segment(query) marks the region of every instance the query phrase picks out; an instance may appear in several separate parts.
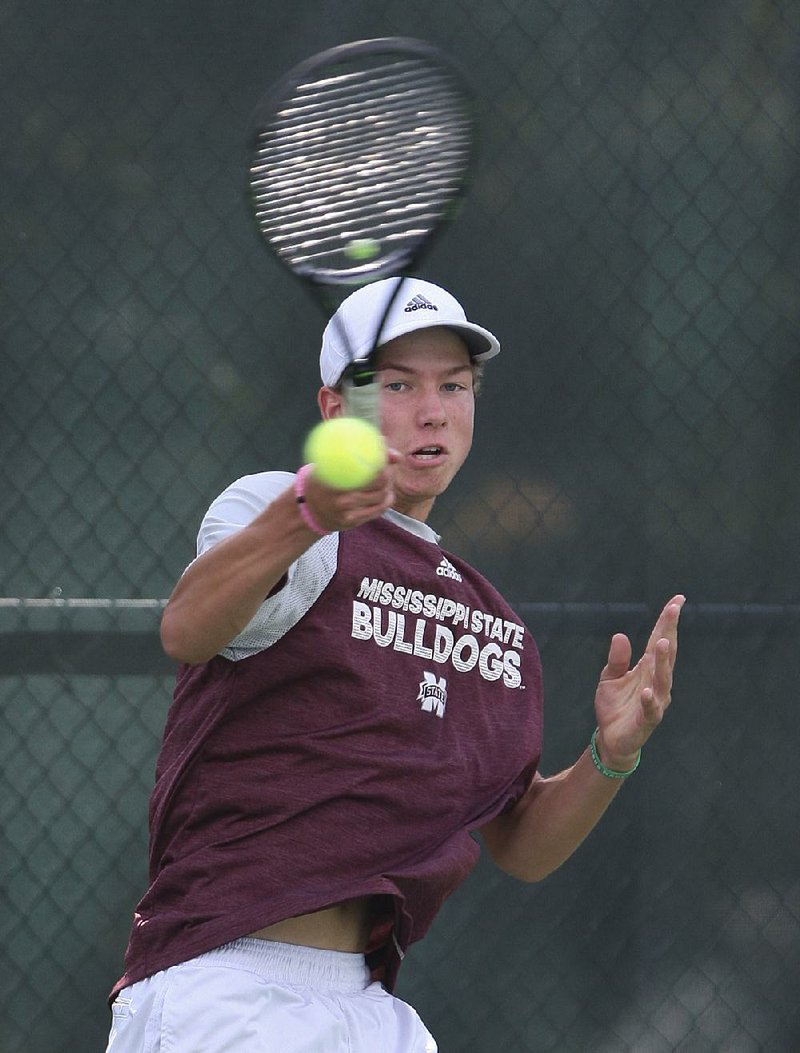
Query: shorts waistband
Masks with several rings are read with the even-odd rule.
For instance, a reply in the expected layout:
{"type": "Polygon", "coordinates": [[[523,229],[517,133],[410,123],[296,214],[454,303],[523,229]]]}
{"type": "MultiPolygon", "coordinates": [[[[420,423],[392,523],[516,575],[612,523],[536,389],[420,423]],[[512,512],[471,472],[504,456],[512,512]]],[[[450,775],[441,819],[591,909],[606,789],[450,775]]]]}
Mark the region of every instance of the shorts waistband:
{"type": "Polygon", "coordinates": [[[249,937],[243,937],[198,956],[191,961],[193,965],[242,969],[258,976],[266,981],[342,993],[353,993],[364,990],[371,982],[370,972],[363,954],[321,949],[249,937]]]}

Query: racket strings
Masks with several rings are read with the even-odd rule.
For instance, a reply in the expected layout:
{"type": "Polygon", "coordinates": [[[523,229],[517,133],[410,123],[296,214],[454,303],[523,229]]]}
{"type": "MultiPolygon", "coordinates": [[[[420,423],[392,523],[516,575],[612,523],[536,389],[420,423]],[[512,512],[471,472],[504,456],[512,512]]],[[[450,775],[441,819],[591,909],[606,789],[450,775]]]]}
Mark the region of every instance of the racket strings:
{"type": "Polygon", "coordinates": [[[263,133],[257,148],[257,159],[251,170],[254,187],[261,188],[269,186],[276,192],[300,179],[308,183],[341,173],[345,165],[355,164],[363,175],[388,173],[400,168],[409,168],[422,157],[439,169],[463,167],[468,158],[470,140],[467,127],[445,122],[446,112],[438,124],[423,127],[404,118],[387,120],[384,114],[372,121],[369,114],[363,115],[359,123],[334,138],[334,129],[329,129],[330,135],[304,140],[288,149],[284,141],[263,133]]]}
{"type": "Polygon", "coordinates": [[[270,126],[260,132],[253,172],[264,171],[269,164],[286,165],[305,163],[318,150],[325,156],[346,158],[354,156],[364,147],[366,141],[376,149],[392,149],[398,135],[415,136],[421,141],[445,142],[457,136],[462,140],[469,138],[469,118],[465,112],[459,121],[459,98],[454,95],[445,96],[419,92],[399,103],[378,90],[366,95],[361,95],[348,106],[338,105],[334,112],[320,115],[317,108],[297,119],[293,110],[282,110],[270,126]]]}
{"type": "Polygon", "coordinates": [[[257,223],[276,251],[292,265],[314,262],[336,266],[348,242],[372,237],[388,248],[422,240],[438,224],[458,191],[470,157],[471,119],[461,95],[453,87],[446,74],[417,62],[400,62],[386,66],[319,77],[298,86],[296,97],[284,102],[258,136],[250,178],[257,223]]]}
{"type": "Polygon", "coordinates": [[[333,206],[336,202],[335,214],[342,217],[362,215],[372,210],[381,215],[398,206],[398,198],[408,197],[402,204],[403,209],[436,207],[443,193],[458,188],[448,168],[437,179],[434,172],[426,172],[426,185],[419,186],[419,174],[416,169],[404,177],[396,175],[388,180],[374,183],[355,198],[349,194],[353,185],[345,180],[317,187],[317,196],[312,200],[298,201],[290,188],[273,199],[259,212],[261,218],[287,232],[304,229],[321,217],[334,215],[333,206]]]}
{"type": "MultiPolygon", "coordinates": [[[[406,145],[402,140],[393,145],[391,154],[387,149],[364,156],[364,151],[368,146],[354,152],[352,156],[341,156],[337,154],[302,158],[281,171],[254,178],[251,186],[260,191],[268,190],[276,195],[276,206],[281,207],[280,194],[294,194],[301,190],[313,179],[316,193],[352,185],[352,163],[360,175],[369,177],[376,182],[394,183],[399,186],[407,175],[409,182],[415,177],[419,187],[419,164],[426,164],[425,175],[428,180],[439,175],[448,176],[460,171],[468,155],[468,144],[456,142],[439,145],[410,143],[406,145]]],[[[271,207],[267,199],[265,212],[269,213],[271,207]]]]}
{"type": "Polygon", "coordinates": [[[399,206],[396,190],[390,198],[371,200],[368,208],[336,210],[332,203],[321,201],[304,222],[291,224],[270,224],[270,239],[277,251],[294,255],[299,260],[319,257],[321,250],[341,248],[343,242],[370,237],[396,242],[401,239],[414,240],[423,238],[442,216],[441,195],[437,195],[432,207],[426,209],[424,203],[414,200],[399,206]],[[316,237],[305,237],[312,230],[316,237]],[[414,227],[409,227],[409,221],[413,221],[414,227]]]}
{"type": "Polygon", "coordinates": [[[341,102],[334,106],[306,106],[283,111],[276,116],[271,132],[277,153],[280,149],[289,150],[298,145],[302,147],[317,139],[344,138],[353,133],[359,134],[367,122],[378,129],[392,125],[406,125],[421,131],[440,129],[442,121],[453,122],[459,97],[434,96],[431,91],[418,88],[393,97],[377,89],[368,95],[362,94],[348,103],[341,102]],[[427,120],[430,128],[424,127],[427,120]]]}
{"type": "Polygon", "coordinates": [[[379,157],[386,153],[399,153],[402,146],[413,146],[415,142],[433,149],[464,149],[469,142],[468,126],[452,124],[452,114],[444,110],[435,117],[438,122],[425,126],[382,114],[371,123],[369,116],[365,116],[362,109],[362,116],[345,130],[330,125],[315,137],[307,136],[291,143],[270,133],[263,133],[257,147],[257,158],[251,170],[256,176],[268,171],[269,165],[274,164],[281,166],[284,172],[300,170],[311,161],[339,163],[358,158],[366,142],[379,157]]]}
{"type": "Polygon", "coordinates": [[[379,98],[395,103],[401,100],[449,94],[456,99],[460,95],[447,72],[423,63],[396,62],[390,65],[357,71],[351,74],[319,78],[298,85],[290,106],[280,113],[281,117],[295,116],[302,119],[309,112],[320,113],[333,110],[342,112],[377,93],[379,98]]]}
{"type": "MultiPolygon", "coordinates": [[[[361,207],[343,205],[333,210],[328,207],[325,211],[317,205],[312,205],[302,209],[282,210],[280,214],[270,217],[276,231],[275,239],[278,243],[284,238],[294,236],[315,227],[319,232],[336,229],[339,224],[353,223],[367,214],[361,207]]],[[[439,202],[439,195],[423,194],[413,200],[399,204],[395,193],[382,199],[377,199],[370,205],[370,212],[374,212],[390,223],[410,218],[416,214],[418,218],[428,214],[436,214],[439,202]]]]}
{"type": "Polygon", "coordinates": [[[403,182],[395,177],[388,185],[378,184],[359,192],[357,203],[352,203],[352,184],[346,181],[316,190],[316,199],[299,204],[292,193],[279,195],[284,204],[269,208],[257,207],[256,218],[277,249],[289,248],[294,239],[315,232],[318,245],[322,235],[332,235],[335,242],[347,238],[384,234],[393,229],[399,231],[412,218],[417,229],[405,230],[408,238],[422,237],[429,227],[440,219],[446,205],[459,189],[459,180],[454,176],[438,179],[435,186],[430,185],[434,173],[426,173],[427,184],[423,190],[419,188],[420,173],[416,171],[403,182]]]}

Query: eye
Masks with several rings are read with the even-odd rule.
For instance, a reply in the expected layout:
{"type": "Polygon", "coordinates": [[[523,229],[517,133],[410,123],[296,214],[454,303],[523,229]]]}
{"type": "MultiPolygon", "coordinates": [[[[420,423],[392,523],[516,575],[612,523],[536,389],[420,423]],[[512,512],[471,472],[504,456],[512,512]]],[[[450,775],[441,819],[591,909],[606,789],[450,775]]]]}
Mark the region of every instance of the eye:
{"type": "Polygon", "coordinates": [[[444,391],[450,392],[463,391],[467,390],[466,385],[453,381],[443,384],[442,386],[444,391]]]}
{"type": "Polygon", "coordinates": [[[398,380],[393,381],[388,381],[384,383],[384,389],[391,391],[400,391],[404,389],[408,386],[404,381],[398,380]]]}

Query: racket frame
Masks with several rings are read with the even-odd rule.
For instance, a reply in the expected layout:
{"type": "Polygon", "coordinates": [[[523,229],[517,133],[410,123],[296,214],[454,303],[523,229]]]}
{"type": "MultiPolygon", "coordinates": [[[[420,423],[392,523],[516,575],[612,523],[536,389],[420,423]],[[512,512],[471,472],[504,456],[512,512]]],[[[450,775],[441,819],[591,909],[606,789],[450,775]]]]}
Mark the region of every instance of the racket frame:
{"type": "MultiPolygon", "coordinates": [[[[404,284],[404,280],[431,249],[434,242],[458,212],[468,187],[468,176],[474,166],[475,144],[475,121],[473,100],[463,73],[438,45],[410,37],[381,37],[354,41],[324,50],[298,63],[279,79],[258,103],[253,112],[249,139],[248,196],[261,240],[286,269],[311,289],[329,318],[334,317],[341,302],[355,290],[383,278],[398,277],[397,284],[386,304],[367,355],[357,359],[353,356],[343,375],[348,412],[377,421],[377,392],[368,391],[374,378],[376,357],[386,320],[404,284]],[[452,82],[454,93],[463,103],[463,116],[468,135],[460,177],[439,217],[425,236],[410,248],[406,246],[383,254],[379,260],[362,262],[344,270],[291,263],[281,255],[258,220],[254,173],[260,138],[274,121],[282,102],[291,99],[300,85],[327,67],[381,54],[401,56],[425,60],[442,72],[452,82]]],[[[346,333],[341,332],[345,345],[350,347],[346,333]]]]}

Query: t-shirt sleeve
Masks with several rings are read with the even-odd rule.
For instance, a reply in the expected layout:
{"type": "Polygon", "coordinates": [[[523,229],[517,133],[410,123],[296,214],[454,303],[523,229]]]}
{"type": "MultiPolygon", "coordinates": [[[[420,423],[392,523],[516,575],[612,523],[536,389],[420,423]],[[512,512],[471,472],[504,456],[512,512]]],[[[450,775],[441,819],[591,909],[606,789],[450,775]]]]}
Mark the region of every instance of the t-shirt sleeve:
{"type": "MultiPolygon", "coordinates": [[[[284,584],[268,596],[245,629],[220,652],[224,657],[238,661],[264,650],[278,641],[299,621],[319,597],[334,575],[337,566],[338,534],[329,534],[315,543],[289,567],[284,584]]],[[[202,521],[197,540],[197,555],[201,555],[251,522],[293,483],[294,474],[282,472],[267,472],[239,478],[213,501],[202,521]]]]}
{"type": "Polygon", "coordinates": [[[198,556],[251,522],[293,483],[294,475],[284,472],[266,472],[240,478],[233,483],[214,500],[203,518],[197,537],[197,552],[198,556]]]}

